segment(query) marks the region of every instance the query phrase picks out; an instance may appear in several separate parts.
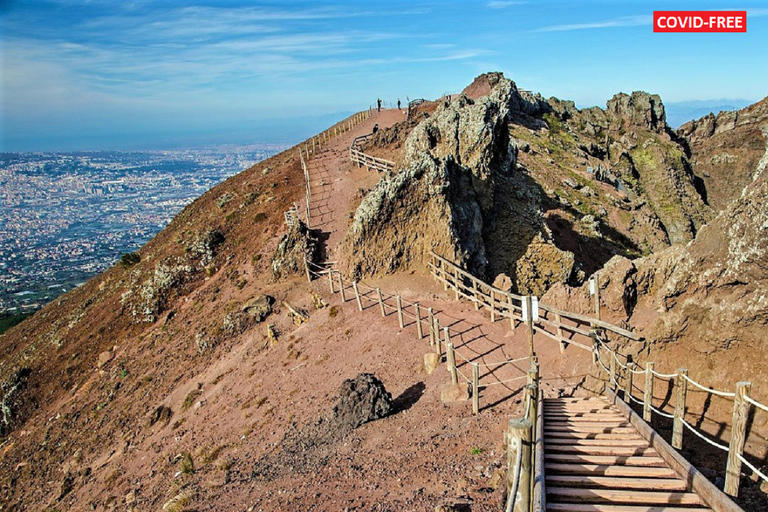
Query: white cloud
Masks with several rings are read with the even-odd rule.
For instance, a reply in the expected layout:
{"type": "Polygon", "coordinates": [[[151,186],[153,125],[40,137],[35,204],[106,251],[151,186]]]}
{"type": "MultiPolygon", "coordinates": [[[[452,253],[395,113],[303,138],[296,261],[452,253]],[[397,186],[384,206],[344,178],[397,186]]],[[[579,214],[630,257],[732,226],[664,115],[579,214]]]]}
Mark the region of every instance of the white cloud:
{"type": "Polygon", "coordinates": [[[535,30],[535,32],[550,32],[567,31],[597,29],[621,27],[641,26],[646,25],[652,27],[652,16],[648,15],[641,15],[639,16],[627,16],[601,21],[582,23],[570,24],[554,25],[540,28],[535,30]]]}
{"type": "Polygon", "coordinates": [[[486,7],[493,9],[503,9],[512,6],[517,5],[521,5],[529,3],[525,1],[505,0],[492,0],[486,3],[486,7]]]}

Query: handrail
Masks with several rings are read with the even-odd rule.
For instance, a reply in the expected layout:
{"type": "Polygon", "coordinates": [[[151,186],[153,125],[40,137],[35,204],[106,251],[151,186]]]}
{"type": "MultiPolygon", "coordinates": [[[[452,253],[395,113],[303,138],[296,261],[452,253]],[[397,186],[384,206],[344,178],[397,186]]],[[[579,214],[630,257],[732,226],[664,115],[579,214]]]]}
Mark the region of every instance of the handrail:
{"type": "MultiPolygon", "coordinates": [[[[493,318],[495,314],[517,320],[522,320],[522,314],[512,314],[511,310],[522,311],[522,308],[509,302],[516,301],[522,303],[524,297],[495,287],[481,280],[449,260],[437,254],[433,251],[428,251],[432,260],[427,263],[433,275],[447,286],[453,288],[457,296],[462,296],[476,304],[478,308],[482,307],[490,309],[493,318]],[[459,281],[458,275],[470,281],[471,289],[459,281]],[[505,314],[506,309],[511,314],[505,314]],[[467,294],[471,291],[472,295],[467,294]]],[[[625,337],[634,341],[642,340],[637,334],[617,326],[590,316],[574,313],[556,308],[539,302],[539,309],[560,317],[557,321],[549,318],[539,318],[534,329],[561,343],[571,344],[587,350],[592,350],[588,346],[561,335],[561,329],[590,338],[592,333],[562,322],[562,318],[582,323],[590,324],[593,328],[601,328],[625,337]],[[552,325],[558,329],[557,336],[541,328],[541,324],[552,325]]]]}
{"type": "Polygon", "coordinates": [[[369,170],[374,169],[380,172],[385,172],[392,171],[395,165],[394,162],[384,159],[365,154],[360,146],[360,142],[368,140],[373,134],[365,134],[354,138],[350,146],[349,151],[350,160],[362,167],[364,164],[369,170]]]}
{"type": "Polygon", "coordinates": [[[634,402],[643,407],[644,420],[651,421],[653,413],[673,420],[672,445],[678,449],[682,448],[683,430],[686,429],[708,444],[728,453],[725,484],[725,493],[737,497],[742,463],[768,483],[768,477],[760,472],[743,457],[751,406],[768,413],[768,407],[748,396],[752,384],[743,382],[738,383],[736,392],[726,392],[704,386],[687,375],[687,370],[681,369],[672,374],[664,374],[654,371],[652,362],[648,364],[644,372],[633,372],[629,363],[625,365],[621,364],[617,357],[618,351],[609,347],[596,336],[594,361],[597,365],[598,370],[606,373],[609,386],[603,390],[610,389],[617,400],[621,400],[615,392],[620,388],[617,368],[623,368],[624,393],[623,402],[634,402]],[[686,384],[690,384],[709,394],[734,400],[730,441],[726,446],[711,439],[685,419],[686,411],[686,384]],[[653,406],[653,378],[672,381],[675,389],[674,415],[653,406]],[[630,374],[645,373],[647,390],[643,390],[642,400],[632,396],[632,380],[630,374]],[[606,368],[601,359],[601,352],[607,352],[612,359],[611,368],[606,368]]]}

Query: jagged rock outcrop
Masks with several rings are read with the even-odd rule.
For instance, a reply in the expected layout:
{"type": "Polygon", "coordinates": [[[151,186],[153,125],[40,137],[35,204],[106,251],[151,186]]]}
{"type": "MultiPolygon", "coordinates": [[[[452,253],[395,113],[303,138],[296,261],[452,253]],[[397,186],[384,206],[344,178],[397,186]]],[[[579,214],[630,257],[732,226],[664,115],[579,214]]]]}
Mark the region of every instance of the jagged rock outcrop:
{"type": "Polygon", "coordinates": [[[273,254],[270,268],[271,268],[273,278],[276,282],[290,275],[302,273],[306,271],[305,264],[305,260],[311,263],[315,262],[318,245],[317,240],[312,236],[307,227],[300,219],[294,225],[290,226],[287,234],[283,236],[273,254]]]}
{"type": "Polygon", "coordinates": [[[744,187],[753,181],[756,168],[764,153],[768,123],[768,97],[740,111],[721,112],[717,115],[710,114],[698,120],[692,121],[681,126],[678,133],[688,144],[694,174],[701,180],[707,200],[714,210],[719,212],[726,208],[730,202],[740,196],[744,187]]]}
{"type": "MultiPolygon", "coordinates": [[[[585,152],[605,162],[605,168],[600,169],[599,180],[614,184],[640,206],[646,201],[660,221],[669,243],[686,243],[694,238],[698,230],[712,218],[712,212],[702,196],[686,155],[685,149],[669,131],[664,108],[659,96],[637,91],[629,95],[621,93],[610,99],[605,110],[594,107],[579,111],[572,103],[550,99],[550,104],[559,118],[601,142],[583,146],[585,152]]],[[[661,245],[649,238],[648,243],[656,250],[661,245]]],[[[645,216],[652,220],[646,211],[645,216]]]]}
{"type": "Polygon", "coordinates": [[[357,277],[391,272],[421,262],[430,249],[491,280],[502,271],[511,276],[518,290],[541,292],[555,280],[567,278],[572,270],[573,260],[551,244],[551,236],[541,217],[541,190],[530,177],[515,170],[517,146],[510,137],[508,122],[514,108],[521,116],[538,108],[529,99],[521,96],[513,82],[503,79],[496,84],[490,95],[474,101],[462,95],[438,108],[434,115],[417,126],[406,141],[403,169],[394,175],[384,177],[366,197],[356,211],[352,225],[342,245],[342,259],[346,272],[357,277]],[[517,264],[534,240],[540,245],[550,245],[545,257],[529,258],[517,264]]]}
{"type": "MultiPolygon", "coordinates": [[[[628,318],[647,339],[650,345],[638,348],[652,352],[648,360],[659,359],[652,351],[667,351],[677,358],[684,352],[687,358],[668,363],[696,367],[701,379],[713,385],[723,380],[722,364],[733,364],[739,367],[739,378],[746,379],[759,375],[767,363],[765,353],[765,330],[768,325],[768,207],[768,146],[764,145],[762,158],[753,173],[755,179],[746,186],[741,195],[733,201],[699,232],[695,240],[686,245],[677,245],[649,256],[632,261],[619,257],[614,258],[600,271],[601,295],[605,315],[614,318],[628,318]],[[719,353],[720,372],[713,371],[712,356],[719,353]],[[629,309],[624,303],[626,297],[634,302],[629,309]]],[[[585,312],[591,310],[587,290],[556,286],[542,300],[557,306],[585,312]]]]}

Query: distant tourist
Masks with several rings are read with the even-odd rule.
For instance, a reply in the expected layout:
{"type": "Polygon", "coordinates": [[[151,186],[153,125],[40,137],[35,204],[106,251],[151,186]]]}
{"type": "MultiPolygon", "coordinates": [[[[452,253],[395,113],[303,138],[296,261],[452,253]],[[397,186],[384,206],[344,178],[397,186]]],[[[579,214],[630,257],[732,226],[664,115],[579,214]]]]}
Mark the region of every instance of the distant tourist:
{"type": "Polygon", "coordinates": [[[401,102],[399,98],[398,98],[397,103],[397,107],[399,111],[401,108],[401,102]]]}
{"type": "Polygon", "coordinates": [[[377,104],[378,112],[382,111],[381,110],[382,99],[377,99],[377,104]]]}
{"type": "Polygon", "coordinates": [[[377,123],[373,126],[372,133],[373,134],[377,133],[377,132],[379,128],[378,129],[378,125],[377,123]]]}

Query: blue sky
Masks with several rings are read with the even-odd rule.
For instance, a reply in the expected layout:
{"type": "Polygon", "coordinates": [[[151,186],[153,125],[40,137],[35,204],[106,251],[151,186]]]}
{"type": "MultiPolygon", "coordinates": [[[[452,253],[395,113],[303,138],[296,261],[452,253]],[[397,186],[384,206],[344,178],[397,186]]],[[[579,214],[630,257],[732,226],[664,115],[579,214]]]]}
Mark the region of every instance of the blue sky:
{"type": "Polygon", "coordinates": [[[665,102],[734,98],[756,101],[768,95],[768,71],[764,53],[768,45],[768,5],[760,0],[740,5],[702,0],[696,2],[501,0],[474,2],[411,1],[365,2],[252,2],[228,1],[58,0],[26,1],[0,0],[0,135],[2,150],[99,149],[223,143],[293,142],[319,130],[346,113],[368,107],[379,97],[389,101],[419,97],[433,98],[460,90],[482,71],[501,70],[522,88],[576,101],[579,106],[602,105],[613,93],[643,90],[660,94],[665,102]],[[747,34],[653,34],[651,22],[653,9],[747,9],[747,34]]]}

